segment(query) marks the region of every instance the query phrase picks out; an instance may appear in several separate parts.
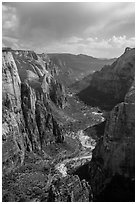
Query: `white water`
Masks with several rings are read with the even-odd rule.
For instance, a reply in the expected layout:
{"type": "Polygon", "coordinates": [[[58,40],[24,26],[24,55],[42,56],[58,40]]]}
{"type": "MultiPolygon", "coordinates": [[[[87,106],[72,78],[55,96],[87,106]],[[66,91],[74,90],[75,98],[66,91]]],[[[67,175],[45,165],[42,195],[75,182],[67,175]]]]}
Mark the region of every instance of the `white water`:
{"type": "Polygon", "coordinates": [[[66,159],[60,163],[59,163],[54,167],[62,174],[62,178],[63,177],[67,176],[67,169],[66,164],[73,161],[85,160],[83,159],[89,160],[87,159],[91,160],[92,156],[92,151],[95,147],[96,143],[95,140],[94,140],[88,136],[86,135],[84,135],[83,130],[81,130],[77,132],[76,136],[79,140],[84,148],[85,151],[81,153],[83,153],[83,155],[81,156],[75,157],[70,159],[66,159]],[[86,150],[87,148],[87,152],[86,150]]]}
{"type": "Polygon", "coordinates": [[[83,130],[79,130],[81,131],[77,131],[79,132],[77,133],[80,141],[83,147],[88,148],[90,148],[92,151],[94,149],[96,144],[95,140],[88,136],[84,134],[83,130]]]}
{"type": "Polygon", "coordinates": [[[70,162],[80,160],[86,159],[87,160],[91,160],[92,156],[92,153],[91,155],[87,155],[78,157],[75,157],[71,159],[67,159],[60,163],[55,166],[55,167],[62,175],[62,177],[66,177],[67,175],[67,167],[65,165],[70,162]]]}
{"type": "Polygon", "coordinates": [[[67,176],[67,168],[64,163],[60,163],[59,165],[56,165],[56,169],[60,171],[59,172],[62,174],[62,178],[63,177],[67,176]]]}

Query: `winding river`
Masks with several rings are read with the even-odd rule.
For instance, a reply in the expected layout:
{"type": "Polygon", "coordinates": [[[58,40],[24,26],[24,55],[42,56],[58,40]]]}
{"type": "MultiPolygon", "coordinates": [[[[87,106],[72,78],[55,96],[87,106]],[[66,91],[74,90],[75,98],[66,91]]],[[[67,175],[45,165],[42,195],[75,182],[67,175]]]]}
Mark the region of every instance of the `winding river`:
{"type": "Polygon", "coordinates": [[[55,169],[59,171],[61,173],[62,177],[68,176],[67,175],[67,169],[66,165],[69,163],[73,163],[75,160],[75,165],[78,166],[80,166],[83,159],[83,163],[82,164],[86,162],[86,161],[90,161],[92,157],[92,152],[95,147],[96,143],[95,140],[88,136],[84,134],[83,130],[81,130],[77,132],[76,136],[79,140],[81,142],[82,148],[81,153],[80,151],[79,156],[72,158],[63,160],[62,162],[57,164],[55,167],[55,169]]]}
{"type": "MultiPolygon", "coordinates": [[[[84,134],[83,130],[81,130],[77,132],[76,135],[72,135],[73,138],[77,138],[80,142],[82,146],[81,151],[80,151],[78,156],[72,158],[66,159],[65,159],[61,162],[57,164],[56,163],[55,169],[61,173],[62,177],[66,177],[67,175],[68,168],[67,167],[68,164],[71,164],[71,167],[74,168],[82,165],[86,162],[91,160],[92,156],[92,152],[96,145],[96,141],[90,137],[84,134]]],[[[98,114],[96,115],[100,116],[102,122],[104,121],[104,117],[102,117],[102,113],[95,113],[94,111],[94,114],[98,114]]]]}

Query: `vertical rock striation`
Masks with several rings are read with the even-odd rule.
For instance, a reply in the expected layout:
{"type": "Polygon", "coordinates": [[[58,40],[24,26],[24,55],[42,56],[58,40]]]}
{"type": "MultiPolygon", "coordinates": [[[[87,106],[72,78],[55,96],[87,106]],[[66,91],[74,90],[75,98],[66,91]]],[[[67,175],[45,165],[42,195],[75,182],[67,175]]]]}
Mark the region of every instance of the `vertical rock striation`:
{"type": "Polygon", "coordinates": [[[2,103],[3,113],[3,138],[3,172],[5,173],[10,171],[23,163],[25,151],[38,151],[43,149],[48,143],[55,142],[63,142],[63,137],[60,125],[55,118],[52,110],[53,108],[58,110],[64,107],[66,99],[64,89],[62,85],[56,80],[56,76],[55,72],[54,67],[50,66],[50,60],[45,57],[44,60],[39,56],[35,53],[31,51],[16,51],[3,49],[2,64],[2,80],[3,82],[2,87],[3,99],[2,103]]]}
{"type": "Polygon", "coordinates": [[[25,146],[27,144],[31,146],[28,139],[25,128],[25,124],[22,111],[21,104],[21,93],[20,89],[21,85],[21,81],[18,72],[16,64],[14,60],[11,52],[3,52],[2,63],[2,73],[3,78],[2,91],[3,97],[2,110],[3,116],[2,120],[3,124],[3,134],[2,138],[3,144],[3,167],[5,171],[9,171],[14,168],[19,164],[23,162],[25,151],[25,146]],[[28,141],[25,145],[25,141],[25,140],[28,141]]]}

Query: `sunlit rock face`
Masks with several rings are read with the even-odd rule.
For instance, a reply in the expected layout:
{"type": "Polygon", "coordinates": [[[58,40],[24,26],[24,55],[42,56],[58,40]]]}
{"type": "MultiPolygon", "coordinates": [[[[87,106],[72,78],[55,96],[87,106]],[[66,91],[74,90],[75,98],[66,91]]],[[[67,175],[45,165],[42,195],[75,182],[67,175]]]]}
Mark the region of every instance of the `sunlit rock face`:
{"type": "MultiPolygon", "coordinates": [[[[21,105],[21,90],[20,92],[21,81],[18,72],[16,64],[14,60],[11,52],[3,52],[2,63],[3,84],[2,85],[3,102],[2,106],[3,112],[2,117],[3,121],[3,134],[2,138],[3,144],[3,167],[5,172],[14,168],[19,164],[23,162],[25,150],[25,141],[24,139],[25,137],[27,142],[28,138],[28,137],[26,133],[25,126],[21,105]]],[[[28,146],[32,146],[31,145],[28,140],[28,146]]]]}
{"type": "Polygon", "coordinates": [[[91,82],[89,86],[78,94],[79,98],[89,105],[99,106],[103,109],[111,110],[116,104],[121,102],[124,101],[124,98],[126,94],[131,86],[134,80],[135,68],[135,49],[131,49],[129,48],[125,50],[124,54],[119,57],[112,65],[108,65],[104,66],[101,70],[94,73],[91,78],[91,82]]]}
{"type": "MultiPolygon", "coordinates": [[[[90,166],[91,185],[95,196],[99,195],[106,187],[112,180],[118,176],[123,179],[129,179],[130,182],[133,182],[135,178],[135,119],[134,88],[134,83],[133,83],[128,93],[126,94],[124,102],[121,103],[115,106],[112,111],[111,111],[106,123],[104,135],[100,140],[93,152],[93,157],[90,166]]],[[[128,191],[125,190],[126,194],[131,194],[130,189],[128,188],[128,191]]],[[[133,202],[134,197],[130,198],[133,202]]],[[[112,198],[108,201],[113,201],[112,198]]],[[[125,181],[124,188],[126,185],[125,181]]],[[[113,188],[113,193],[115,190],[113,188]]],[[[127,187],[130,187],[128,186],[128,182],[127,187]]],[[[113,182],[112,185],[113,187],[113,182]]],[[[119,192],[120,194],[120,189],[119,192]]]]}
{"type": "Polygon", "coordinates": [[[56,80],[56,76],[54,68],[49,64],[51,64],[49,59],[45,57],[44,60],[34,52],[30,51],[23,51],[3,50],[2,63],[2,77],[3,85],[2,83],[3,104],[2,109],[3,107],[3,165],[4,173],[9,171],[15,168],[19,165],[23,163],[24,155],[26,150],[31,151],[35,151],[40,150],[49,143],[54,142],[62,142],[63,138],[59,123],[54,119],[53,109],[59,109],[64,107],[66,101],[65,92],[63,86],[56,80]]]}

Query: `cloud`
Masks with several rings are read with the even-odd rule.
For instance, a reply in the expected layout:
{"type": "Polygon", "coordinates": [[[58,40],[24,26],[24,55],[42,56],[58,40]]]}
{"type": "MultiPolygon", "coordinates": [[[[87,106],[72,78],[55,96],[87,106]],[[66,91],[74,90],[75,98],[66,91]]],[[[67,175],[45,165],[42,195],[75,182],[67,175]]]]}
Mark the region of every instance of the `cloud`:
{"type": "Polygon", "coordinates": [[[4,5],[2,7],[2,26],[3,36],[10,35],[12,36],[13,34],[15,37],[16,33],[14,31],[18,32],[17,31],[18,25],[18,19],[16,13],[16,9],[12,7],[4,5]]]}
{"type": "Polygon", "coordinates": [[[110,43],[111,43],[111,45],[118,48],[125,47],[125,46],[128,47],[134,47],[135,45],[135,39],[136,38],[132,37],[128,39],[127,38],[125,35],[124,36],[120,36],[118,37],[114,36],[107,41],[110,43]]]}
{"type": "MultiPolygon", "coordinates": [[[[63,52],[67,50],[74,53],[87,51],[87,55],[91,53],[90,49],[97,49],[93,52],[97,55],[101,55],[101,51],[99,52],[99,47],[100,45],[100,50],[107,49],[123,49],[123,45],[124,46],[128,44],[133,44],[134,33],[135,21],[135,14],[134,3],[98,3],[90,2],[86,3],[82,2],[65,2],[30,3],[13,3],[3,3],[3,41],[5,45],[9,44],[13,47],[19,47],[22,49],[33,49],[37,51],[47,50],[47,52],[51,52],[53,50],[56,52],[63,52]]],[[[102,52],[103,56],[105,54],[102,52]]],[[[117,54],[117,51],[114,53],[117,54]]]]}
{"type": "Polygon", "coordinates": [[[102,39],[96,38],[92,39],[88,38],[87,41],[88,42],[83,43],[83,49],[85,50],[85,54],[91,53],[89,54],[91,55],[101,57],[106,57],[108,58],[113,57],[117,57],[121,55],[121,53],[123,53],[126,47],[135,47],[135,39],[134,37],[128,38],[124,35],[122,36],[113,36],[110,38],[106,39],[102,39]]]}
{"type": "MultiPolygon", "coordinates": [[[[58,42],[53,44],[46,47],[42,47],[36,51],[41,52],[42,52],[42,50],[48,51],[52,53],[53,52],[57,52],[72,53],[79,54],[81,53],[93,56],[104,58],[118,57],[119,56],[123,53],[126,47],[134,47],[135,45],[135,39],[134,37],[128,38],[125,36],[121,36],[115,37],[117,36],[112,36],[112,38],[105,39],[101,39],[96,37],[94,38],[90,38],[92,37],[85,39],[79,38],[76,43],[72,43],[65,40],[61,43],[58,42]]],[[[73,39],[74,38],[75,40],[75,37],[71,38],[73,39]]]]}

